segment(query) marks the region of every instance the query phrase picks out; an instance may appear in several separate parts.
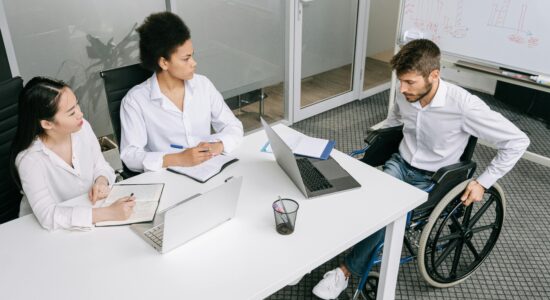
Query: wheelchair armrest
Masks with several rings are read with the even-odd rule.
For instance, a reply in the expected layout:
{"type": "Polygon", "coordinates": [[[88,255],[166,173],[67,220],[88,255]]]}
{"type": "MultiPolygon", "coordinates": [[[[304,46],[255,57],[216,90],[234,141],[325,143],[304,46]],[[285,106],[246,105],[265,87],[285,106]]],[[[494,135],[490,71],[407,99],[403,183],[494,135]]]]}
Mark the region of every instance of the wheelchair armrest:
{"type": "Polygon", "coordinates": [[[472,176],[475,171],[476,167],[476,163],[472,161],[465,161],[443,167],[437,170],[437,172],[432,176],[432,180],[437,184],[439,184],[446,180],[451,176],[455,177],[459,177],[461,178],[460,182],[472,177],[472,176]]]}
{"type": "Polygon", "coordinates": [[[365,152],[361,161],[375,167],[384,164],[389,159],[392,154],[397,152],[400,143],[403,137],[403,126],[392,127],[380,129],[370,132],[367,136],[364,141],[369,145],[365,152]]]}
{"type": "Polygon", "coordinates": [[[476,167],[476,163],[472,161],[463,161],[455,164],[440,168],[432,177],[432,180],[435,184],[429,193],[427,202],[414,209],[412,220],[415,221],[423,218],[429,216],[429,215],[433,209],[448,192],[462,182],[473,177],[476,167]]]}

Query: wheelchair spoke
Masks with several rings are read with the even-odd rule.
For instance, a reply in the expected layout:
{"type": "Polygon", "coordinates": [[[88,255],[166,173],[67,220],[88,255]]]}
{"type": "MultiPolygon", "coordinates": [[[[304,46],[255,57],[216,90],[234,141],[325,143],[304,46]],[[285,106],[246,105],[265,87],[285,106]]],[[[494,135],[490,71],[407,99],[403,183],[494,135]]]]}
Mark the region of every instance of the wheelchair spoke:
{"type": "Polygon", "coordinates": [[[464,243],[461,241],[457,244],[459,244],[456,248],[452,266],[449,276],[451,278],[456,278],[456,273],[461,256],[464,243]]]}
{"type": "Polygon", "coordinates": [[[479,210],[472,218],[470,221],[470,224],[467,224],[467,228],[472,228],[479,220],[484,214],[490,206],[495,200],[494,201],[494,197],[490,197],[479,210]]]}
{"type": "Polygon", "coordinates": [[[479,254],[470,240],[467,240],[466,243],[467,246],[473,254],[476,260],[477,261],[481,259],[480,255],[479,254]]]}
{"type": "Polygon", "coordinates": [[[459,233],[453,233],[446,236],[438,238],[438,242],[448,241],[449,240],[453,240],[461,237],[461,234],[459,233]]]}
{"type": "MultiPolygon", "coordinates": [[[[459,242],[458,240],[454,240],[454,241],[450,243],[446,249],[445,249],[441,255],[433,264],[434,270],[441,265],[441,264],[448,256],[459,242]]],[[[436,251],[433,251],[432,254],[435,255],[436,251]]]]}
{"type": "Polygon", "coordinates": [[[489,229],[493,229],[497,227],[497,225],[496,223],[492,223],[492,224],[487,225],[471,229],[472,233],[476,233],[484,231],[489,229]]]}
{"type": "Polygon", "coordinates": [[[471,215],[474,204],[473,202],[472,204],[467,207],[465,212],[462,224],[463,224],[463,227],[467,227],[467,225],[470,220],[471,215]]]}
{"type": "Polygon", "coordinates": [[[452,229],[458,229],[462,234],[465,230],[465,229],[460,222],[456,217],[457,216],[451,215],[450,218],[454,226],[456,226],[457,227],[452,229]]]}

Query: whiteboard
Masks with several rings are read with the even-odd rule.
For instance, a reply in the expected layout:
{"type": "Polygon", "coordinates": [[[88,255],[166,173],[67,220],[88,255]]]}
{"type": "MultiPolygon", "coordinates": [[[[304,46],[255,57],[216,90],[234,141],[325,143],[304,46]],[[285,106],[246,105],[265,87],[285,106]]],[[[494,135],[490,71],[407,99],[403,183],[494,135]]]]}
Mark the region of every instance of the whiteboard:
{"type": "Polygon", "coordinates": [[[420,38],[428,38],[435,42],[445,54],[455,55],[463,58],[536,74],[543,74],[550,75],[550,0],[402,0],[402,4],[399,43],[404,43],[410,40],[420,38]]]}

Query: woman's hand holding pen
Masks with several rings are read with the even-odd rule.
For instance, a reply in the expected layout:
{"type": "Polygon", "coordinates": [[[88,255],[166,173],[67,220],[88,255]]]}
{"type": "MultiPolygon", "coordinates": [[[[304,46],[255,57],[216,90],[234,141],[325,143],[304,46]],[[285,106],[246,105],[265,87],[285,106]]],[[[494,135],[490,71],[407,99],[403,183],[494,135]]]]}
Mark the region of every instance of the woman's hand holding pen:
{"type": "Polygon", "coordinates": [[[118,221],[125,220],[129,218],[133,212],[133,209],[136,203],[135,198],[132,193],[132,195],[125,197],[119,199],[107,207],[93,208],[92,215],[92,221],[94,225],[99,222],[108,221],[118,221]]]}
{"type": "Polygon", "coordinates": [[[176,166],[191,167],[199,164],[213,157],[212,145],[208,143],[202,143],[195,147],[188,148],[178,153],[174,153],[165,155],[163,162],[163,167],[176,166]]]}
{"type": "Polygon", "coordinates": [[[119,199],[109,206],[111,210],[112,216],[111,214],[112,219],[110,220],[125,220],[129,218],[133,212],[133,209],[136,203],[135,198],[133,195],[125,197],[119,199]]]}
{"type": "Polygon", "coordinates": [[[96,201],[103,199],[107,197],[110,191],[108,180],[103,176],[99,176],[94,182],[94,183],[88,194],[89,198],[92,203],[92,205],[94,205],[96,201]]]}
{"type": "Polygon", "coordinates": [[[219,141],[217,142],[203,142],[199,143],[198,147],[208,148],[210,153],[214,156],[220,155],[223,151],[224,149],[223,142],[219,141]]]}

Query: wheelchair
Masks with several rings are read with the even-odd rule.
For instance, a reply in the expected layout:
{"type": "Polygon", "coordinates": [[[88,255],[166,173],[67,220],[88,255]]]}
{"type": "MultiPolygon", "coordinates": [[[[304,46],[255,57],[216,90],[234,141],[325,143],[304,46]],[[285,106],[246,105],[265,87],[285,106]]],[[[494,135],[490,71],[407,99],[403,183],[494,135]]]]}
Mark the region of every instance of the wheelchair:
{"type": "MultiPolygon", "coordinates": [[[[486,190],[482,201],[473,203],[467,207],[462,204],[460,198],[467,184],[472,180],[477,164],[471,160],[477,141],[476,137],[471,136],[458,163],[438,169],[432,177],[433,185],[426,191],[429,193],[427,202],[408,213],[404,241],[408,255],[401,257],[401,264],[417,259],[419,272],[423,279],[433,287],[446,288],[459,284],[472,275],[488,256],[492,250],[501,232],[506,210],[506,202],[502,188],[497,184],[486,190]]],[[[398,148],[399,144],[403,137],[402,126],[380,129],[369,133],[365,139],[366,147],[349,154],[355,156],[363,154],[361,161],[374,167],[382,166],[398,148]]],[[[354,294],[353,299],[376,299],[379,274],[370,270],[381,261],[383,241],[376,248],[354,294]]]]}

